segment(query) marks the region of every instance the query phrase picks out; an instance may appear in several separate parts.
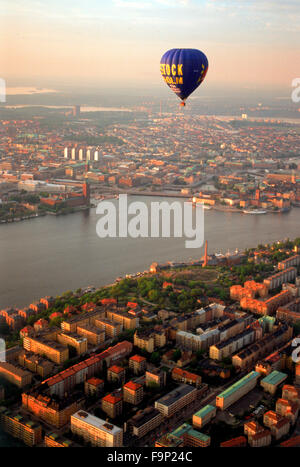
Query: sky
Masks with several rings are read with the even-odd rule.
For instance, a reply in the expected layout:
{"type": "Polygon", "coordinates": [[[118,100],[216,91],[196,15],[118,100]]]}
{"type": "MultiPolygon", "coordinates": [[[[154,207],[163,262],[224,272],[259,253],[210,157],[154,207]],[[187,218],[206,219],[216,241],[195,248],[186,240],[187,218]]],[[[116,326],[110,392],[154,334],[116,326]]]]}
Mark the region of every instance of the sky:
{"type": "Polygon", "coordinates": [[[22,84],[54,86],[61,84],[80,84],[88,87],[97,86],[103,89],[111,86],[149,88],[161,85],[159,66],[160,58],[166,50],[176,47],[188,47],[201,49],[209,59],[209,70],[206,80],[209,86],[237,86],[249,89],[256,87],[269,87],[290,89],[292,80],[300,75],[299,47],[300,29],[300,0],[72,0],[0,0],[0,76],[10,85],[22,84]]]}

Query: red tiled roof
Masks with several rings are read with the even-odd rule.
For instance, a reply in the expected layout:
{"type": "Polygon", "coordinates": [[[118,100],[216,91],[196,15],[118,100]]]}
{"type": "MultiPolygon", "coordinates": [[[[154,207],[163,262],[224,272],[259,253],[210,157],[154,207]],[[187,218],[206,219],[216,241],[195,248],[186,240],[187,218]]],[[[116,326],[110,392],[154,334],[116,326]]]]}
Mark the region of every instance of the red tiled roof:
{"type": "Polygon", "coordinates": [[[121,373],[125,371],[124,368],[116,365],[111,366],[109,369],[108,367],[108,371],[119,374],[120,373],[121,373]]]}
{"type": "Polygon", "coordinates": [[[120,396],[115,396],[111,394],[110,394],[106,395],[106,396],[102,398],[102,402],[103,401],[107,402],[111,404],[115,404],[121,401],[122,399],[122,397],[120,396]]]}
{"type": "Polygon", "coordinates": [[[51,314],[49,318],[52,320],[53,319],[57,317],[61,317],[62,315],[63,314],[59,312],[55,312],[51,314]]]}
{"type": "Polygon", "coordinates": [[[130,360],[136,361],[136,362],[140,363],[147,360],[146,359],[146,358],[139,355],[135,355],[131,357],[130,356],[130,360]]]}
{"type": "Polygon", "coordinates": [[[130,381],[126,383],[123,387],[123,388],[135,391],[142,387],[142,385],[138,383],[132,382],[134,381],[130,381]]]}
{"type": "Polygon", "coordinates": [[[172,375],[174,374],[191,380],[196,382],[198,378],[200,378],[201,377],[197,375],[181,369],[176,367],[172,371],[172,375]]]}
{"type": "Polygon", "coordinates": [[[102,379],[94,377],[93,377],[88,380],[87,379],[87,383],[92,385],[94,386],[98,386],[104,383],[104,381],[102,379]]]}

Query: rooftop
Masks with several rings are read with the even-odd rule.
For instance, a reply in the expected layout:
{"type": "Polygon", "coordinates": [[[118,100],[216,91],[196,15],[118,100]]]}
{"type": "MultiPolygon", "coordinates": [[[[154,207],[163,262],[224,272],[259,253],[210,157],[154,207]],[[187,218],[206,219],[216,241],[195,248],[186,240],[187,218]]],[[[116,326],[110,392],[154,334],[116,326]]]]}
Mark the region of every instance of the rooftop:
{"type": "Polygon", "coordinates": [[[155,402],[166,406],[170,406],[186,395],[196,390],[193,386],[185,385],[187,384],[182,384],[177,388],[170,392],[155,402]]]}
{"type": "Polygon", "coordinates": [[[228,388],[217,396],[217,397],[221,398],[225,398],[230,397],[233,393],[237,391],[242,387],[247,384],[251,381],[258,378],[260,375],[257,371],[252,371],[241,379],[228,388]]]}
{"type": "Polygon", "coordinates": [[[123,431],[122,430],[122,429],[99,418],[87,412],[80,410],[71,416],[71,422],[73,417],[74,418],[94,427],[102,430],[106,432],[107,433],[115,435],[123,431]]]}
{"type": "Polygon", "coordinates": [[[208,404],[209,405],[207,405],[194,414],[194,416],[196,416],[200,418],[203,418],[207,416],[207,415],[217,409],[213,406],[208,404]]]}
{"type": "Polygon", "coordinates": [[[287,377],[287,374],[276,370],[272,372],[267,376],[263,379],[262,379],[261,383],[264,383],[274,385],[276,386],[277,385],[284,381],[287,377]]]}

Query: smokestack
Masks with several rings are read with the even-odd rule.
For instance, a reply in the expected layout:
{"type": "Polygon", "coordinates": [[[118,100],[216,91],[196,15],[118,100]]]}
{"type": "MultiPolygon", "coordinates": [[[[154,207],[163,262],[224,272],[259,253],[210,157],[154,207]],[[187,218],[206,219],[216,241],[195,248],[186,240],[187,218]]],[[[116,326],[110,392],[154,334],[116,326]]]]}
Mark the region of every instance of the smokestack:
{"type": "Polygon", "coordinates": [[[204,260],[203,267],[206,267],[208,264],[208,242],[206,239],[205,246],[205,251],[204,260]]]}

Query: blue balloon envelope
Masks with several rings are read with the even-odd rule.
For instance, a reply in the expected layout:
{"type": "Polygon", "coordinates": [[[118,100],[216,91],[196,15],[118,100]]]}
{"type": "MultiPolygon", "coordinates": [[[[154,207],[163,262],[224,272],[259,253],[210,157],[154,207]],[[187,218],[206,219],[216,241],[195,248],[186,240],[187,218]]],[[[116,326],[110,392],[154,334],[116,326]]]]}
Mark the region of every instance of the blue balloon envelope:
{"type": "Polygon", "coordinates": [[[185,101],[193,91],[198,88],[205,78],[208,68],[208,60],[205,54],[199,50],[195,49],[171,49],[162,56],[160,64],[160,70],[164,80],[168,86],[173,90],[182,101],[185,101]]]}

